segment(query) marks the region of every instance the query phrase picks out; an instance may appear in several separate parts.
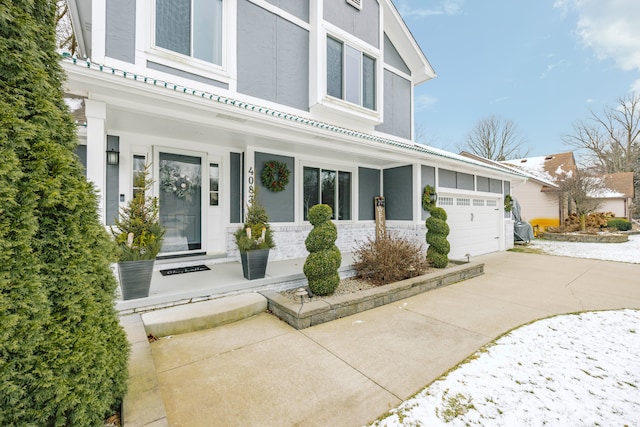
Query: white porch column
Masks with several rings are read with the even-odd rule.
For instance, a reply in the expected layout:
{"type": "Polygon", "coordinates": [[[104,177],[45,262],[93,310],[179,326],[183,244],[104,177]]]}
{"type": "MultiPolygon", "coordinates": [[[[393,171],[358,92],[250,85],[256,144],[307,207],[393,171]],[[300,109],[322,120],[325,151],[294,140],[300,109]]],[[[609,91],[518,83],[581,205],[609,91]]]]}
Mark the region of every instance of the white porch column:
{"type": "Polygon", "coordinates": [[[98,191],[98,204],[100,219],[103,224],[105,223],[105,205],[106,183],[106,132],[105,128],[106,114],[106,103],[89,99],[85,99],[85,109],[87,121],[87,179],[93,183],[98,191]]]}

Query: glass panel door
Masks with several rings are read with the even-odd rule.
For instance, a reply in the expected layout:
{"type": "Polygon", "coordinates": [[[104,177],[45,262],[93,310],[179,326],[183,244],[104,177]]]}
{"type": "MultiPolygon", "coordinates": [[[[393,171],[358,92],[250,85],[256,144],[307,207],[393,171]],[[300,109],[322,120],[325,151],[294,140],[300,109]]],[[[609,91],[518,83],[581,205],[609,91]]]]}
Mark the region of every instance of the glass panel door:
{"type": "Polygon", "coordinates": [[[201,197],[201,158],[197,157],[160,152],[159,157],[159,177],[160,193],[159,197],[160,213],[160,220],[166,231],[162,249],[162,253],[190,251],[201,249],[201,224],[202,220],[201,197]]]}

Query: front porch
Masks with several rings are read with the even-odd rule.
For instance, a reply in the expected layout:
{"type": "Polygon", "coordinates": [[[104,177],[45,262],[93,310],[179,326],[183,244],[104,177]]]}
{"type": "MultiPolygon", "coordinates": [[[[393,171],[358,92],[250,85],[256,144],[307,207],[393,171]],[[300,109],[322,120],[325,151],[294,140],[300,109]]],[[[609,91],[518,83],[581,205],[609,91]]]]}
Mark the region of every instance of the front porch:
{"type": "MultiPolygon", "coordinates": [[[[264,279],[248,280],[243,277],[242,267],[239,261],[231,258],[218,258],[204,256],[200,257],[160,260],[156,261],[152,278],[149,297],[124,301],[120,295],[116,302],[116,309],[123,315],[138,313],[195,302],[208,300],[241,293],[254,292],[260,290],[273,290],[288,289],[300,286],[306,286],[307,280],[303,273],[303,268],[306,258],[296,258],[284,260],[269,261],[264,279]],[[192,266],[206,265],[210,270],[162,276],[161,270],[192,266]]],[[[339,271],[342,278],[351,275],[352,253],[342,253],[342,263],[339,271]]]]}

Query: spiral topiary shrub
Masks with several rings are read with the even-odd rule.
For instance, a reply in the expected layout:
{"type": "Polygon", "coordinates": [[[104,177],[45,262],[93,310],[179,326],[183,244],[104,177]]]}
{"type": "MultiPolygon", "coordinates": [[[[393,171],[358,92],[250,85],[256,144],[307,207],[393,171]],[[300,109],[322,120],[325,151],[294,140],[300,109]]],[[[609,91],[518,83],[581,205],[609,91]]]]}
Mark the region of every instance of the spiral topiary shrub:
{"type": "Polygon", "coordinates": [[[305,246],[310,253],[307,258],[303,267],[303,271],[308,280],[310,290],[316,295],[325,296],[333,294],[338,286],[340,281],[338,270],[341,263],[341,254],[335,243],[337,236],[337,229],[334,223],[330,221],[332,210],[330,206],[323,204],[319,204],[312,207],[309,211],[309,220],[313,227],[305,241],[305,246]]]}
{"type": "Polygon", "coordinates": [[[450,245],[447,239],[450,229],[446,222],[447,216],[446,212],[443,208],[437,207],[432,207],[429,209],[430,217],[426,219],[425,224],[427,228],[426,241],[429,245],[426,256],[428,262],[435,268],[445,268],[448,264],[448,254],[450,251],[450,245]]]}

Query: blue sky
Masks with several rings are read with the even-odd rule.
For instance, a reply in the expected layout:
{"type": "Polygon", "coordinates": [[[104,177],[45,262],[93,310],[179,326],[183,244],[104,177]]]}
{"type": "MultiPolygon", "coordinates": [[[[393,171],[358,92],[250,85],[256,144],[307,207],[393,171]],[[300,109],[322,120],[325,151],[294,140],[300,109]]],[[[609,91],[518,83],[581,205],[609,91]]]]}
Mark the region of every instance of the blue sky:
{"type": "Polygon", "coordinates": [[[571,133],[573,123],[588,117],[589,109],[599,112],[606,106],[615,106],[617,99],[640,89],[640,0],[394,0],[395,4],[439,77],[417,87],[415,96],[416,124],[429,145],[456,152],[468,133],[478,121],[491,115],[512,120],[523,137],[531,157],[574,150],[562,142],[564,135],[571,133]]]}

